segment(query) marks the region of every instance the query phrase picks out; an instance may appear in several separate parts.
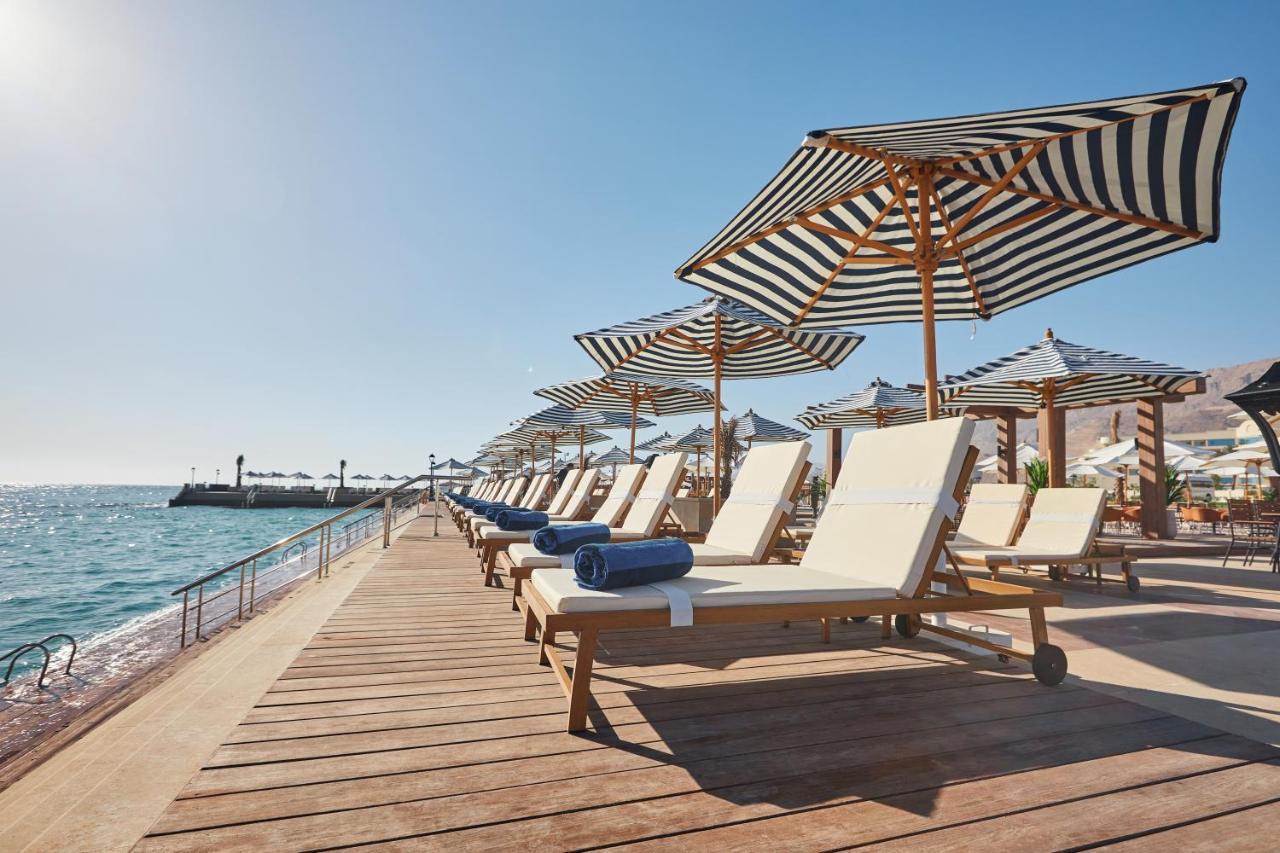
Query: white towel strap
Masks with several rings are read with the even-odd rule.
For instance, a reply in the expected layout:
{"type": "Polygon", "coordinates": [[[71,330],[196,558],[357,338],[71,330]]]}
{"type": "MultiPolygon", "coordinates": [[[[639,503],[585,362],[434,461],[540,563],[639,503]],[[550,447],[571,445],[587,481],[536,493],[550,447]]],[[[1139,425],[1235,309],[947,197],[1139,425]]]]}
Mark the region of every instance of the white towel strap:
{"type": "Polygon", "coordinates": [[[783,514],[790,514],[794,507],[793,503],[780,495],[768,493],[741,493],[734,491],[727,500],[726,504],[738,504],[772,506],[782,509],[783,514]]]}
{"type": "Polygon", "coordinates": [[[673,495],[669,492],[653,489],[655,490],[643,490],[635,496],[635,501],[646,500],[653,500],[665,505],[671,505],[673,502],[673,495]]]}
{"type": "Polygon", "coordinates": [[[693,607],[690,596],[683,588],[669,581],[662,581],[649,584],[667,597],[669,604],[671,627],[687,627],[693,625],[693,607]]]}
{"type": "Polygon", "coordinates": [[[953,495],[936,488],[925,487],[921,488],[903,488],[885,489],[863,488],[837,489],[831,492],[827,504],[834,505],[921,504],[939,507],[949,517],[954,517],[958,509],[958,504],[953,495]]]}
{"type": "Polygon", "coordinates": [[[1041,513],[1037,514],[1033,512],[1030,521],[1039,522],[1081,524],[1092,525],[1095,521],[1095,516],[1090,514],[1046,513],[1041,513]]]}
{"type": "Polygon", "coordinates": [[[1025,503],[1025,498],[1011,499],[969,498],[968,505],[1020,505],[1025,503]]]}

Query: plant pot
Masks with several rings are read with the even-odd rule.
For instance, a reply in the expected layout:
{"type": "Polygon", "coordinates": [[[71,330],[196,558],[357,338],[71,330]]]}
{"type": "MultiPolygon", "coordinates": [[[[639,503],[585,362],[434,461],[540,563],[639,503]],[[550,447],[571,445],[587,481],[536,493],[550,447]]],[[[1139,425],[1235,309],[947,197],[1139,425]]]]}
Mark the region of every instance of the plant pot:
{"type": "Polygon", "coordinates": [[[1171,507],[1166,510],[1167,514],[1167,520],[1166,527],[1168,540],[1177,538],[1177,513],[1175,509],[1171,507]]]}

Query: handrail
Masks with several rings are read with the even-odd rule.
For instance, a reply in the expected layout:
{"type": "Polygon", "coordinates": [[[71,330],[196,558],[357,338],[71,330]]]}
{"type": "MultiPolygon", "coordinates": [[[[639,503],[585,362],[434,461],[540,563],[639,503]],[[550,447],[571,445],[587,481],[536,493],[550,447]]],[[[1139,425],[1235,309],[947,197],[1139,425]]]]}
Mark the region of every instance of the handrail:
{"type": "Polygon", "coordinates": [[[355,506],[282,539],[277,542],[172,591],[171,596],[187,592],[270,553],[315,533],[341,519],[376,504],[418,482],[429,479],[430,475],[421,475],[413,479],[378,494],[355,506]]]}

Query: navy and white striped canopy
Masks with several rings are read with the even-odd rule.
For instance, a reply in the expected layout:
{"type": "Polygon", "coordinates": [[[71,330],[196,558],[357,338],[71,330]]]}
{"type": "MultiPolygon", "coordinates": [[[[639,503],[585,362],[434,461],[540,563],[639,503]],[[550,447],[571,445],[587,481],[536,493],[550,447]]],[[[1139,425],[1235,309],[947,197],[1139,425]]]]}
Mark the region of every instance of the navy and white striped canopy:
{"type": "Polygon", "coordinates": [[[485,473],[474,467],[450,457],[449,459],[435,465],[430,469],[433,471],[444,471],[448,470],[451,474],[457,474],[473,476],[481,475],[485,473]]]}
{"type": "Polygon", "coordinates": [[[1173,394],[1190,381],[1202,376],[1200,372],[1070,343],[1053,337],[1050,331],[1046,337],[1035,344],[940,382],[939,390],[944,406],[953,403],[970,406],[990,405],[1036,409],[1049,402],[1056,406],[1065,407],[1124,401],[1173,394]]]}
{"type": "Polygon", "coordinates": [[[587,445],[609,440],[605,434],[590,428],[585,428],[580,436],[580,427],[575,426],[540,424],[518,421],[514,427],[498,438],[507,439],[518,446],[522,443],[526,446],[533,442],[540,446],[570,443],[587,445]]]}
{"type": "Polygon", "coordinates": [[[848,329],[800,330],[782,325],[749,308],[719,297],[710,297],[700,303],[574,337],[606,372],[625,366],[627,372],[658,376],[703,377],[714,375],[712,351],[716,344],[716,318],[719,317],[720,345],[723,350],[722,378],[753,378],[793,374],[835,368],[864,340],[863,336],[848,329]]]}
{"type": "MultiPolygon", "coordinates": [[[[630,429],[633,425],[629,414],[625,416],[613,411],[600,411],[592,409],[576,409],[557,403],[516,422],[520,427],[563,427],[569,429],[571,435],[576,436],[578,427],[587,427],[599,429],[630,429]]],[[[652,422],[638,416],[634,425],[638,429],[647,429],[656,425],[652,422]]]]}
{"type": "Polygon", "coordinates": [[[611,372],[597,376],[558,384],[539,389],[533,393],[569,407],[589,406],[598,411],[631,413],[634,400],[637,412],[659,416],[686,414],[713,410],[714,396],[711,390],[683,379],[656,377],[620,372],[611,372]]]}
{"type": "Polygon", "coordinates": [[[808,434],[761,416],[749,409],[746,413],[738,417],[734,433],[736,438],[753,442],[777,442],[800,441],[807,439],[808,434]]]}
{"type": "Polygon", "coordinates": [[[810,406],[795,419],[810,429],[875,428],[920,422],[926,419],[925,397],[920,391],[894,386],[878,378],[862,390],[828,402],[810,406]]]}
{"type": "Polygon", "coordinates": [[[636,448],[638,451],[655,452],[665,452],[672,449],[676,440],[668,431],[662,434],[649,439],[644,442],[637,444],[636,448]]]}
{"type": "Polygon", "coordinates": [[[810,326],[923,320],[919,261],[935,258],[934,299],[937,320],[985,318],[1100,275],[1203,242],[1215,242],[1220,232],[1219,201],[1224,158],[1246,81],[1236,79],[1174,91],[1051,107],[894,124],[813,131],[777,175],[714,237],[676,271],[678,278],[739,301],[779,321],[810,326]]]}
{"type": "Polygon", "coordinates": [[[711,430],[704,428],[699,425],[687,434],[676,439],[671,444],[671,448],[675,450],[698,450],[712,447],[714,435],[711,430]]]}
{"type": "Polygon", "coordinates": [[[626,451],[616,446],[609,451],[603,454],[596,456],[592,456],[589,460],[589,465],[598,467],[609,465],[621,465],[630,463],[630,454],[626,451]]]}

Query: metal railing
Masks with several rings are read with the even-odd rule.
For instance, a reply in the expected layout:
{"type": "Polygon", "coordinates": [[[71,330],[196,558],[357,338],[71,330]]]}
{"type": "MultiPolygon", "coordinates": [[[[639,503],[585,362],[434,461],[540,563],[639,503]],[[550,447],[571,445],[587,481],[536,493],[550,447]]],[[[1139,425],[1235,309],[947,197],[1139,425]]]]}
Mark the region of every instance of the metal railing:
{"type": "Polygon", "coordinates": [[[69,675],[78,649],[78,645],[74,638],[64,633],[56,633],[48,636],[38,642],[26,643],[0,656],[0,663],[9,658],[10,663],[0,685],[7,685],[12,677],[14,669],[19,659],[29,651],[40,650],[43,654],[43,659],[37,685],[42,691],[45,687],[45,679],[52,655],[47,645],[52,640],[61,639],[70,643],[71,651],[63,674],[69,675]]]}
{"type": "Polygon", "coordinates": [[[180,638],[180,648],[203,637],[202,632],[231,622],[240,621],[256,612],[264,601],[281,590],[314,573],[318,582],[328,576],[333,559],[381,533],[384,548],[389,546],[391,532],[409,515],[417,517],[426,501],[427,490],[408,490],[415,484],[429,479],[430,475],[422,475],[378,494],[361,503],[289,536],[172,591],[173,596],[182,595],[180,638]],[[335,529],[335,524],[367,510],[373,510],[335,529]],[[274,554],[275,562],[260,568],[274,554]]]}

